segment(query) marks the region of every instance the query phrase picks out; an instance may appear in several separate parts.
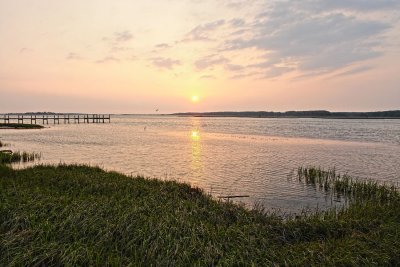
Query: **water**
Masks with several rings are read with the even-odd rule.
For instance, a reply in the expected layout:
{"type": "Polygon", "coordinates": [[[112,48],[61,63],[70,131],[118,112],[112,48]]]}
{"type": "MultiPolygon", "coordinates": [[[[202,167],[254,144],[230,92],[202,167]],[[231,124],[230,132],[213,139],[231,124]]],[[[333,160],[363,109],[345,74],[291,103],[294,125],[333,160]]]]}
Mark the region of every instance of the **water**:
{"type": "Polygon", "coordinates": [[[315,166],[325,168],[335,168],[340,172],[362,179],[374,179],[398,184],[400,180],[400,120],[339,120],[317,119],[266,119],[244,118],[195,118],[164,116],[114,116],[111,124],[69,124],[52,125],[48,128],[40,130],[0,130],[0,140],[13,144],[12,149],[39,152],[43,153],[40,163],[83,163],[100,166],[108,170],[114,170],[131,175],[141,175],[188,182],[216,196],[237,195],[250,195],[239,200],[248,205],[259,203],[270,209],[279,209],[290,212],[306,208],[324,208],[337,204],[334,200],[311,187],[297,183],[291,178],[299,166],[315,166]]]}

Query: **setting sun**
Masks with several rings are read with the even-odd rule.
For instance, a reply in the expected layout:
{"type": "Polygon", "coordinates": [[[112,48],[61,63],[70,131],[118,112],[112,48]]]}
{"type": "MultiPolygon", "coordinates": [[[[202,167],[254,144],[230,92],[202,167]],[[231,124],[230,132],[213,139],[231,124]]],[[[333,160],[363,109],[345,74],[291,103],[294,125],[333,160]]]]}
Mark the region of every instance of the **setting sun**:
{"type": "Polygon", "coordinates": [[[191,99],[193,103],[194,102],[198,102],[199,98],[197,95],[193,95],[191,99]]]}

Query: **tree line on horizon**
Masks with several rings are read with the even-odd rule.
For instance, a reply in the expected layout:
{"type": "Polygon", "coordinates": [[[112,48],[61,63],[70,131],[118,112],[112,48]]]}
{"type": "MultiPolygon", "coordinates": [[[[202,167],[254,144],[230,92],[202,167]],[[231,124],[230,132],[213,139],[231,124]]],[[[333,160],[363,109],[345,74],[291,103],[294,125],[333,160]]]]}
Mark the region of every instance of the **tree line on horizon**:
{"type": "Polygon", "coordinates": [[[289,111],[283,112],[261,111],[241,111],[233,112],[235,111],[213,112],[195,112],[179,113],[175,113],[172,115],[189,116],[194,116],[225,117],[258,117],[262,118],[264,117],[269,118],[290,117],[325,118],[400,118],[400,110],[383,111],[365,112],[332,112],[324,110],[312,110],[310,111],[289,111]]]}

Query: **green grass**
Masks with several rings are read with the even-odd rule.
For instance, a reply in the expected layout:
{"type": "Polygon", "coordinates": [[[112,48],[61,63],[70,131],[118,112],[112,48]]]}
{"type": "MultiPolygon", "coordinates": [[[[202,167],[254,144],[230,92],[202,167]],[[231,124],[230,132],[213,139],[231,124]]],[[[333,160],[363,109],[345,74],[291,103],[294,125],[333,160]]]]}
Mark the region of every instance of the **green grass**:
{"type": "Polygon", "coordinates": [[[44,128],[44,126],[35,124],[30,124],[12,123],[0,123],[0,128],[4,128],[21,129],[40,129],[44,128]]]}
{"type": "Polygon", "coordinates": [[[1,151],[0,152],[0,164],[8,164],[15,163],[28,162],[40,159],[41,158],[41,154],[39,153],[21,152],[17,151],[18,152],[9,153],[5,153],[1,151]]]}
{"type": "MultiPolygon", "coordinates": [[[[229,202],[218,201],[203,193],[200,189],[176,182],[125,176],[114,172],[106,172],[98,168],[72,165],[48,166],[37,166],[20,170],[15,170],[0,164],[0,263],[5,266],[80,266],[84,265],[99,266],[143,265],[150,266],[206,266],[341,265],[351,266],[400,265],[400,196],[396,190],[388,187],[365,183],[359,189],[359,182],[351,180],[343,187],[339,186],[335,179],[320,180],[327,186],[350,194],[352,198],[347,208],[285,219],[277,215],[265,212],[261,209],[249,210],[229,202]],[[376,189],[387,193],[384,198],[376,189]]],[[[310,179],[316,179],[317,169],[302,169],[310,179]]],[[[299,178],[304,182],[305,176],[299,172],[299,178]]],[[[328,176],[320,170],[322,176],[328,176]]]]}

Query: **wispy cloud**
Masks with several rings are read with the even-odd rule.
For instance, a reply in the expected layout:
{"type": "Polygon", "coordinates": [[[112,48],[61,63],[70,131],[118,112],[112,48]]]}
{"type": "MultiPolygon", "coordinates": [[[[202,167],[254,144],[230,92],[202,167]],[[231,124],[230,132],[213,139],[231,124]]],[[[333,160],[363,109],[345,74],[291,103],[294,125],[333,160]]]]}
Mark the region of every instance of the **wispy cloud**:
{"type": "Polygon", "coordinates": [[[169,58],[160,57],[156,57],[151,59],[153,65],[161,69],[173,69],[175,66],[180,65],[181,65],[181,61],[180,60],[176,60],[169,58]]]}
{"type": "Polygon", "coordinates": [[[25,47],[22,47],[19,51],[20,54],[27,52],[29,49],[25,47]]]}
{"type": "Polygon", "coordinates": [[[259,1],[255,0],[225,0],[225,5],[228,7],[236,9],[241,9],[247,6],[254,4],[254,3],[259,1]]]}
{"type": "Polygon", "coordinates": [[[226,58],[222,56],[216,55],[209,55],[199,59],[194,63],[195,67],[199,70],[202,70],[212,68],[218,65],[229,63],[229,60],[226,58]]]}
{"type": "Polygon", "coordinates": [[[361,73],[366,72],[374,68],[371,66],[359,66],[343,72],[341,72],[330,77],[329,78],[329,79],[344,76],[350,76],[352,75],[361,73]]]}
{"type": "Polygon", "coordinates": [[[110,52],[113,53],[117,53],[130,51],[134,50],[132,48],[123,46],[113,46],[110,48],[110,52]]]}
{"type": "Polygon", "coordinates": [[[198,79],[201,79],[208,80],[206,79],[213,80],[217,78],[213,75],[203,75],[198,79]]]}
{"type": "Polygon", "coordinates": [[[236,72],[241,71],[245,69],[246,69],[246,67],[241,65],[236,64],[232,64],[228,63],[229,64],[225,64],[225,69],[229,70],[230,71],[236,72]]]}
{"type": "Polygon", "coordinates": [[[400,6],[400,2],[396,0],[323,0],[325,1],[317,0],[306,0],[304,5],[307,9],[324,10],[340,9],[364,12],[367,11],[373,11],[373,12],[381,10],[396,8],[400,6]]]}
{"type": "Polygon", "coordinates": [[[133,37],[133,36],[130,31],[124,30],[126,31],[115,32],[113,37],[113,41],[117,42],[117,43],[130,41],[133,37]]]}
{"type": "Polygon", "coordinates": [[[72,52],[70,52],[66,57],[67,60],[81,60],[82,58],[80,55],[72,52]]]}
{"type": "Polygon", "coordinates": [[[194,28],[189,32],[188,32],[182,40],[182,42],[199,41],[209,41],[213,40],[210,36],[211,33],[225,24],[225,20],[217,20],[212,22],[204,24],[199,25],[194,28]]]}
{"type": "Polygon", "coordinates": [[[232,79],[241,79],[245,78],[259,76],[257,77],[262,77],[263,73],[257,72],[248,72],[250,73],[246,73],[236,74],[230,77],[232,79]]]}
{"type": "Polygon", "coordinates": [[[103,36],[102,40],[110,45],[111,48],[116,47],[122,47],[126,48],[127,43],[133,39],[133,35],[130,31],[124,30],[126,31],[122,31],[114,32],[112,35],[104,37],[103,36]]]}
{"type": "Polygon", "coordinates": [[[119,60],[123,58],[131,61],[132,57],[132,53],[133,49],[131,46],[130,41],[134,38],[132,33],[126,29],[122,31],[117,31],[113,33],[108,36],[102,38],[103,43],[105,46],[106,51],[104,52],[105,56],[101,59],[95,62],[100,64],[104,63],[116,63],[121,61],[119,60]]]}
{"type": "Polygon", "coordinates": [[[168,44],[166,43],[161,43],[154,46],[156,47],[154,48],[159,49],[164,49],[172,47],[168,44]]]}
{"type": "Polygon", "coordinates": [[[116,63],[120,61],[118,58],[111,56],[107,56],[101,59],[96,61],[97,64],[112,63],[116,63]]]}

